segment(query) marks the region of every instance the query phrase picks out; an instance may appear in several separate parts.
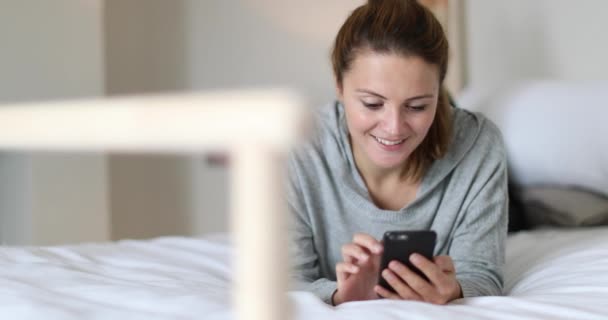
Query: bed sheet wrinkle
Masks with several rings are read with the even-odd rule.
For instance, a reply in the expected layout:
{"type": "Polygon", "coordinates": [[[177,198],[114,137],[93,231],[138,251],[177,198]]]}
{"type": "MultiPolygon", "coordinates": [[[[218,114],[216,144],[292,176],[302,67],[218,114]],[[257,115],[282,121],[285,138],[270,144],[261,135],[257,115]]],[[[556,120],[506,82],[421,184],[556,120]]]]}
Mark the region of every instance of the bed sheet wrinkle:
{"type": "MultiPolygon", "coordinates": [[[[54,297],[56,307],[62,308],[81,304],[85,305],[84,309],[79,309],[79,314],[88,309],[117,309],[143,311],[150,307],[152,301],[160,299],[166,302],[173,300],[179,305],[183,305],[185,300],[190,299],[192,305],[201,305],[201,300],[208,304],[206,314],[215,309],[221,313],[227,308],[224,301],[230,301],[229,284],[226,280],[227,258],[209,259],[214,254],[212,249],[209,255],[202,249],[197,262],[182,266],[174,262],[180,257],[180,251],[175,249],[167,250],[143,250],[148,244],[142,246],[127,242],[128,250],[123,250],[124,244],[120,243],[117,249],[115,244],[74,246],[57,248],[30,248],[27,259],[18,259],[18,264],[2,261],[11,268],[4,268],[0,273],[5,273],[1,279],[12,280],[12,292],[19,292],[22,298],[37,307],[44,304],[41,298],[54,297]],[[81,259],[82,255],[74,253],[83,250],[96,259],[81,259]],[[214,269],[219,271],[220,277],[211,276],[214,269]],[[11,272],[23,279],[11,278],[11,272]],[[138,306],[138,296],[143,302],[138,306]],[[211,308],[214,303],[220,307],[211,308]],[[199,294],[206,293],[205,297],[199,294]]],[[[194,260],[189,257],[182,257],[181,261],[190,262],[194,260]]],[[[226,254],[226,250],[217,250],[218,253],[226,254]]]]}
{"type": "MultiPolygon", "coordinates": [[[[507,314],[526,315],[532,316],[538,319],[605,319],[606,315],[601,313],[595,313],[599,310],[593,310],[586,305],[586,303],[597,303],[602,297],[598,297],[590,299],[587,297],[577,300],[569,300],[573,297],[568,295],[554,296],[546,296],[538,295],[533,297],[488,297],[484,300],[476,302],[472,306],[490,309],[507,314]],[[585,304],[580,303],[585,301],[585,304]]],[[[604,313],[606,308],[602,307],[604,313]]]]}
{"type": "MultiPolygon", "coordinates": [[[[231,309],[231,246],[225,237],[216,239],[167,237],[147,240],[128,240],[110,243],[55,247],[21,248],[0,248],[0,319],[217,319],[222,320],[235,319],[231,309]]],[[[608,227],[604,228],[569,230],[537,230],[510,236],[507,243],[507,263],[505,273],[506,292],[508,296],[459,299],[446,306],[438,306],[417,302],[382,300],[348,303],[335,307],[328,306],[310,292],[293,291],[288,293],[294,312],[293,319],[347,319],[351,320],[428,319],[526,319],[583,320],[608,318],[608,307],[605,302],[608,293],[608,227]]]]}
{"type": "Polygon", "coordinates": [[[439,306],[420,302],[406,301],[381,300],[347,303],[334,308],[327,306],[324,307],[311,303],[316,299],[308,293],[298,292],[295,301],[295,305],[298,306],[296,314],[298,320],[311,319],[321,320],[324,319],[380,319],[384,320],[413,319],[419,320],[452,319],[465,319],[469,320],[494,319],[514,319],[501,312],[496,312],[491,309],[483,312],[478,309],[471,308],[466,305],[461,305],[457,303],[444,306],[439,306]]]}
{"type": "Polygon", "coordinates": [[[505,271],[505,292],[511,295],[518,295],[526,292],[554,277],[561,277],[565,279],[576,274],[582,276],[576,280],[582,280],[586,283],[603,285],[608,279],[604,277],[595,278],[598,282],[589,281],[589,275],[599,275],[598,271],[607,267],[608,251],[608,227],[599,228],[569,229],[557,229],[537,230],[533,232],[521,232],[509,238],[509,246],[507,246],[507,255],[508,267],[505,271]]]}
{"type": "Polygon", "coordinates": [[[130,258],[132,258],[119,261],[113,260],[114,263],[120,263],[121,267],[130,263],[140,264],[144,262],[151,264],[155,263],[166,269],[173,268],[179,272],[191,272],[198,269],[203,269],[208,273],[213,271],[213,275],[224,280],[229,280],[231,275],[230,268],[230,260],[232,252],[231,248],[222,242],[212,243],[207,240],[191,238],[166,237],[151,240],[147,242],[129,240],[118,242],[133,252],[130,258]]]}
{"type": "Polygon", "coordinates": [[[67,294],[60,292],[46,292],[37,287],[36,290],[24,291],[18,296],[12,296],[13,299],[19,298],[23,300],[16,299],[17,302],[11,303],[11,296],[3,295],[0,304],[1,314],[10,315],[12,319],[48,319],[50,315],[55,315],[57,319],[92,319],[97,317],[96,313],[100,312],[108,316],[113,314],[117,315],[137,311],[139,316],[157,316],[158,312],[149,312],[144,309],[139,310],[130,305],[126,307],[116,303],[105,303],[99,299],[93,300],[86,297],[80,294],[67,294]],[[14,313],[15,309],[21,309],[21,312],[29,316],[21,318],[16,318],[14,313]],[[33,304],[36,308],[27,308],[33,304]],[[27,304],[22,303],[26,300],[27,304]]]}

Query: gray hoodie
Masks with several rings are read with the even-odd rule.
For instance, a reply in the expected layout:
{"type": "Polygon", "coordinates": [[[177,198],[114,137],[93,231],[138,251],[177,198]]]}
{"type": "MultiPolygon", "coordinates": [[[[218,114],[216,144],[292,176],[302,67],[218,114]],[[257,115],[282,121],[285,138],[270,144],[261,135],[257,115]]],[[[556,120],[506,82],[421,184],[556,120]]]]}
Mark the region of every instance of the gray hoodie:
{"type": "Polygon", "coordinates": [[[291,154],[288,165],[289,172],[287,199],[291,211],[290,246],[292,270],[298,289],[311,291],[328,303],[336,287],[335,265],[342,260],[341,246],[352,241],[354,233],[363,232],[380,239],[386,230],[433,230],[438,234],[435,255],[449,255],[454,261],[457,277],[465,297],[492,295],[501,295],[503,284],[502,270],[504,263],[508,205],[506,156],[501,134],[494,124],[481,115],[460,109],[453,109],[453,140],[447,154],[441,159],[434,162],[424,176],[415,199],[405,207],[397,211],[379,209],[372,201],[365,185],[355,165],[349,141],[343,106],[337,102],[318,109],[315,137],[291,154]]]}

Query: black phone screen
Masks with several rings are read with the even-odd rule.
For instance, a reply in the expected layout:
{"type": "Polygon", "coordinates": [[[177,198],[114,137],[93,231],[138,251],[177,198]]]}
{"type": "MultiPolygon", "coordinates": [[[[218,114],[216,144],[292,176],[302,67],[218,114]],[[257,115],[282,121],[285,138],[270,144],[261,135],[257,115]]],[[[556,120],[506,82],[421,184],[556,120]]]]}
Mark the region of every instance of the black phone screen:
{"type": "Polygon", "coordinates": [[[383,237],[384,250],[380,267],[379,284],[388,290],[395,292],[392,288],[381,275],[382,271],[388,268],[389,263],[394,260],[397,260],[418,274],[424,279],[428,281],[427,277],[409,261],[410,255],[414,253],[420,254],[432,261],[436,240],[436,233],[431,230],[422,230],[420,231],[387,231],[383,237]]]}

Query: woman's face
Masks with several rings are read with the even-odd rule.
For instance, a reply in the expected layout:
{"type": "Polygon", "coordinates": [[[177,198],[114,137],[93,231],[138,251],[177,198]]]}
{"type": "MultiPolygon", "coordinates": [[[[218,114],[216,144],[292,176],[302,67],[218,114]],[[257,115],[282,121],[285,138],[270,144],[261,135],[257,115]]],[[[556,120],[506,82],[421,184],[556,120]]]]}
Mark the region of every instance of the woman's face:
{"type": "Polygon", "coordinates": [[[395,169],[403,166],[411,153],[418,147],[425,137],[435,117],[439,92],[439,72],[436,66],[427,63],[421,58],[413,56],[409,57],[392,53],[379,53],[371,51],[359,52],[352,63],[350,70],[343,75],[342,87],[338,86],[338,97],[344,106],[354,155],[359,165],[373,166],[379,169],[395,169]]]}

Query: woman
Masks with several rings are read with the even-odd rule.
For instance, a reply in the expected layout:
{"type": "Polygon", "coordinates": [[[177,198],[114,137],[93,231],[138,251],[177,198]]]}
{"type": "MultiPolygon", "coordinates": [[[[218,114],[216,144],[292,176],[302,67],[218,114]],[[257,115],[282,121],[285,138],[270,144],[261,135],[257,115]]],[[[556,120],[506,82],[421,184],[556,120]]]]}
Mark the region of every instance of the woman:
{"type": "Polygon", "coordinates": [[[449,105],[443,82],[447,70],[448,44],[441,26],[431,13],[415,1],[401,0],[371,0],[351,14],[337,35],[332,54],[338,101],[319,110],[316,136],[290,157],[288,199],[293,218],[292,241],[291,246],[295,275],[301,288],[314,292],[327,302],[336,305],[346,302],[381,298],[415,300],[444,304],[457,298],[501,294],[507,222],[507,173],[505,152],[500,134],[495,126],[480,115],[453,108],[449,105]],[[430,261],[419,255],[413,254],[409,260],[427,276],[428,282],[395,260],[386,270],[378,270],[383,248],[379,239],[386,230],[434,230],[438,234],[434,260],[430,261]],[[387,280],[394,292],[377,285],[379,274],[387,280]]]}

